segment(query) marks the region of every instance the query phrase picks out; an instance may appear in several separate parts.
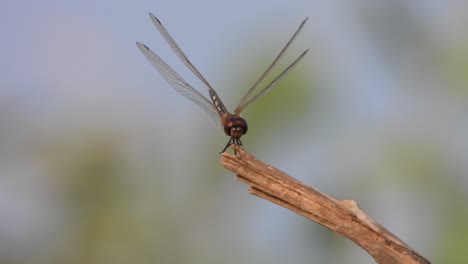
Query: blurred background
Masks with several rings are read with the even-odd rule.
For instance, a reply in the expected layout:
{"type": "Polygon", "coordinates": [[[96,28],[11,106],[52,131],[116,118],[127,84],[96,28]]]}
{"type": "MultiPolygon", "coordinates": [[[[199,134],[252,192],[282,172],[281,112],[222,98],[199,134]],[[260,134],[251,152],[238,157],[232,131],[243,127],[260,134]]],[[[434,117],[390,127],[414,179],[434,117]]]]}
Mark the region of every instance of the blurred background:
{"type": "Polygon", "coordinates": [[[307,24],[271,77],[278,73],[307,48],[311,49],[302,62],[270,94],[248,107],[244,114],[249,123],[249,133],[242,138],[247,151],[264,161],[338,199],[355,199],[370,216],[434,263],[467,263],[468,219],[468,18],[464,1],[237,1],[226,3],[217,1],[7,1],[1,3],[0,30],[0,263],[375,263],[367,253],[350,241],[285,209],[248,194],[245,186],[219,165],[219,152],[229,139],[201,109],[175,92],[150,65],[134,44],[137,40],[145,43],[190,83],[206,95],[206,89],[181,63],[155,28],[148,16],[151,11],[161,20],[192,61],[208,80],[231,110],[277,54],[305,17],[309,17],[307,24]]]}

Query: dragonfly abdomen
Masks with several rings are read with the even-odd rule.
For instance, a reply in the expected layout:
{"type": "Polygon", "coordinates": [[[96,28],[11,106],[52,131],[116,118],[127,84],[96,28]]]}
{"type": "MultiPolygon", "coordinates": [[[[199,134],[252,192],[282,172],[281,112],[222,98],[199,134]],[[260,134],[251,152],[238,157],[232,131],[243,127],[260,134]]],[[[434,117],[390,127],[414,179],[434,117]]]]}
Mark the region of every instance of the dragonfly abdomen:
{"type": "Polygon", "coordinates": [[[209,92],[210,96],[211,99],[218,112],[223,115],[228,113],[227,109],[226,108],[222,102],[219,98],[214,90],[210,90],[209,92]]]}

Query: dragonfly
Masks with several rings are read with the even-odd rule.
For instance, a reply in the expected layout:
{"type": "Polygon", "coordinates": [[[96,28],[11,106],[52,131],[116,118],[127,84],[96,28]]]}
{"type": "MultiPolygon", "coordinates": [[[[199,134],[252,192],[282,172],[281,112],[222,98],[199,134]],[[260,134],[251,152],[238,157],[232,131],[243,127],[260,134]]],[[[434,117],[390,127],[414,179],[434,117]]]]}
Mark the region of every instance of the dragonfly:
{"type": "Polygon", "coordinates": [[[233,113],[229,112],[215,90],[192,63],[185,54],[157,17],[150,13],[149,15],[153,23],[166,41],[178,57],[185,65],[205,86],[208,90],[210,100],[188,83],[163,60],[144,44],[139,42],[135,43],[150,63],[176,92],[180,94],[200,107],[211,116],[217,120],[219,117],[220,124],[226,134],[230,138],[221,153],[225,152],[228,147],[232,145],[237,145],[242,147],[241,137],[247,133],[248,127],[246,120],[240,116],[242,112],[246,107],[271,91],[303,58],[307,53],[309,49],[305,50],[274,79],[262,89],[255,93],[260,83],[270,72],[277,63],[282,57],[303,28],[308,18],[306,17],[292,36],[270,65],[261,75],[243,97],[233,113]]]}

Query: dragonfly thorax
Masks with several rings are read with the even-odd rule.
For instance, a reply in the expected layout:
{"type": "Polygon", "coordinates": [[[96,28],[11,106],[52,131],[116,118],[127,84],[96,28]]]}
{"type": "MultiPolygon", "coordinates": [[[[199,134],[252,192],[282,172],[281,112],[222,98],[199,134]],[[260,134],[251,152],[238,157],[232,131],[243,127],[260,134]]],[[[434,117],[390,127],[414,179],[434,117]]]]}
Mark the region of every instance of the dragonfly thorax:
{"type": "Polygon", "coordinates": [[[239,116],[232,115],[226,119],[224,123],[224,131],[228,136],[236,138],[239,138],[246,133],[248,129],[247,122],[243,118],[239,116]]]}

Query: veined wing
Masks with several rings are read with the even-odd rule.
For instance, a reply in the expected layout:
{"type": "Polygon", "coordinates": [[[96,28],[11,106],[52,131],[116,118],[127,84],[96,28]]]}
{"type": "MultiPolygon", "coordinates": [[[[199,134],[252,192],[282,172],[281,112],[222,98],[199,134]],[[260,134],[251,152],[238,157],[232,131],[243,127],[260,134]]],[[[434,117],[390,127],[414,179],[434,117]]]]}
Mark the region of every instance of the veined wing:
{"type": "Polygon", "coordinates": [[[292,63],[281,73],[271,82],[264,88],[261,91],[241,105],[238,106],[235,112],[237,115],[241,112],[251,103],[262,97],[272,90],[279,82],[279,81],[287,75],[297,64],[307,53],[310,49],[307,49],[292,63]]]}
{"type": "Polygon", "coordinates": [[[274,60],[261,76],[257,80],[249,90],[244,96],[234,112],[235,114],[239,114],[245,109],[247,105],[260,98],[266,94],[273,89],[276,85],[305,55],[309,51],[307,50],[305,51],[292,63],[278,76],[268,85],[253,97],[250,97],[253,92],[259,84],[268,74],[276,64],[279,60],[285,53],[291,44],[298,35],[302,29],[308,19],[309,18],[305,18],[296,31],[287,43],[274,60]]]}
{"type": "MultiPolygon", "coordinates": [[[[156,16],[155,17],[152,13],[148,13],[153,23],[167,42],[182,62],[204,83],[209,91],[211,97],[215,96],[219,104],[220,104],[224,110],[226,108],[219,97],[216,92],[208,82],[198,70],[191,62],[169,33],[156,16]]],[[[220,116],[222,115],[220,112],[220,116]]]]}
{"type": "Polygon", "coordinates": [[[214,106],[208,99],[195,89],[189,84],[180,76],[166,63],[157,55],[153,52],[145,45],[139,42],[135,43],[147,59],[152,65],[160,74],[177,92],[183,96],[196,104],[200,107],[211,116],[213,120],[217,120],[219,125],[218,114],[214,106]]]}

